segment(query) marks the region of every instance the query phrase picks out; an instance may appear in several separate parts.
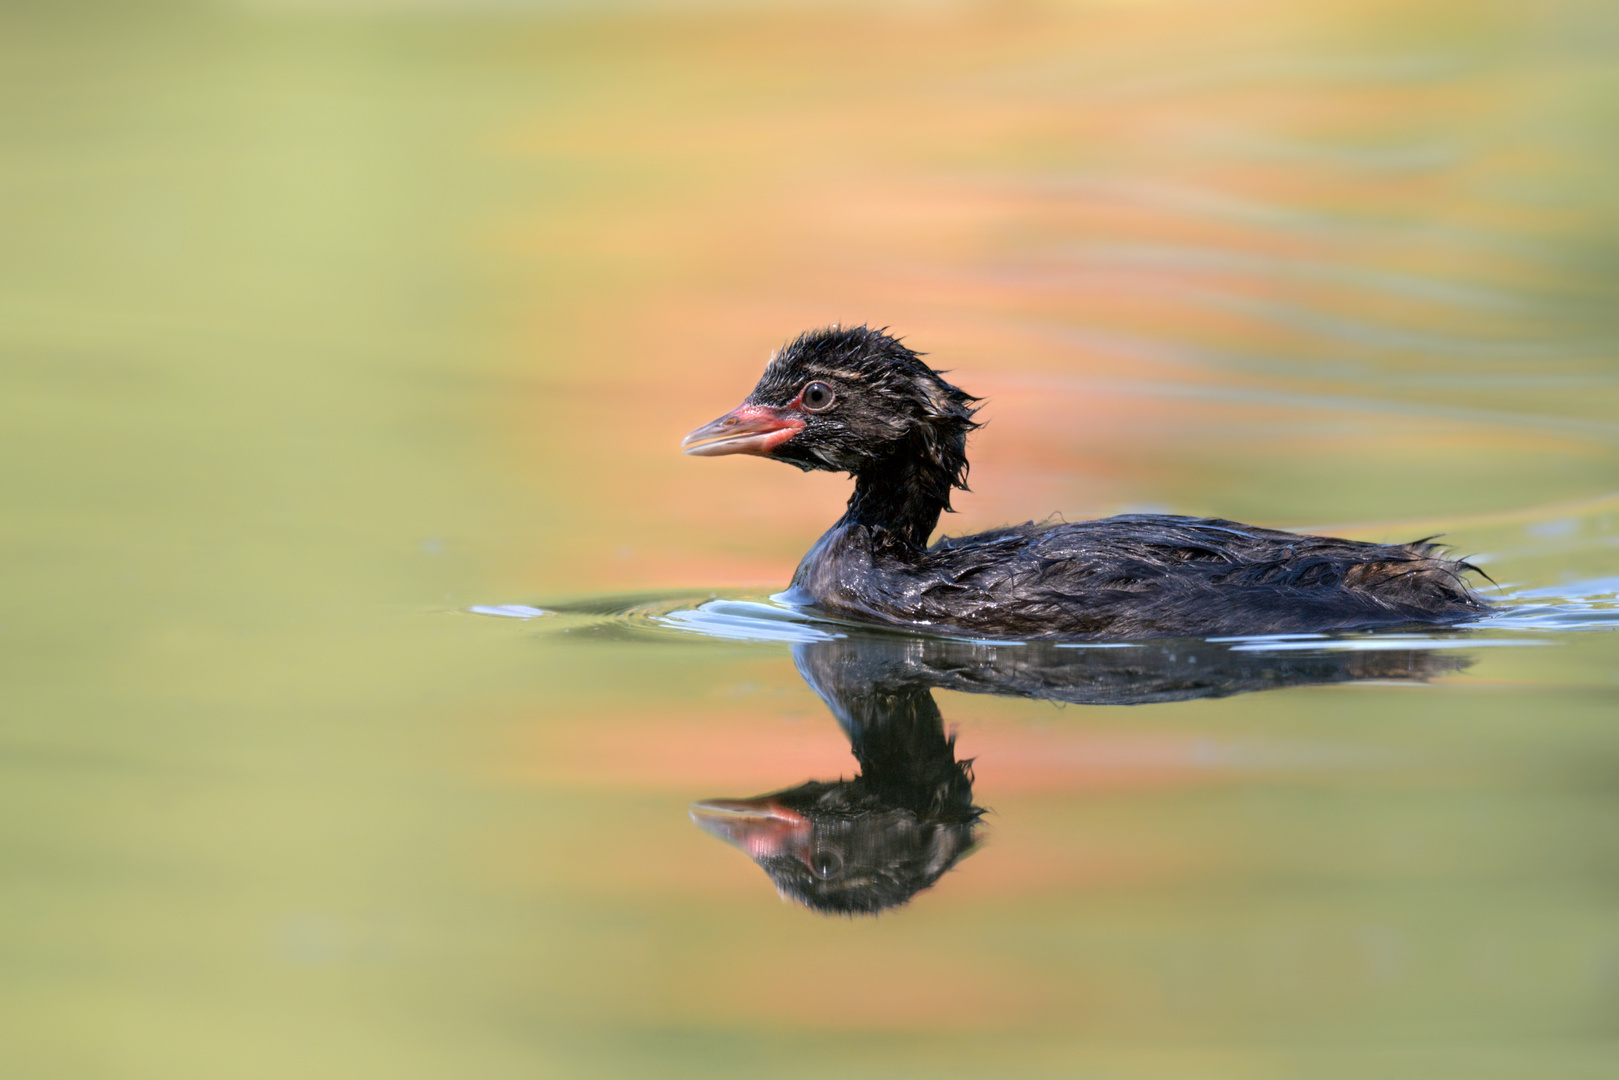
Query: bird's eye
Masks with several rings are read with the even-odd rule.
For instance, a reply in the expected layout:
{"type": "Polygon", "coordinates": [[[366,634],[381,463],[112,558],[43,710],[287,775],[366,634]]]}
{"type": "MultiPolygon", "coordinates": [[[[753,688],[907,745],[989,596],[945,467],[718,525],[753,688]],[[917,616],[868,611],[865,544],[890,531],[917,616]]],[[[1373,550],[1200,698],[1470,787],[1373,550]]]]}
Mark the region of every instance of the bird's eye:
{"type": "Polygon", "coordinates": [[[800,396],[803,407],[809,412],[822,412],[829,408],[835,401],[835,395],[832,389],[825,383],[817,381],[806,385],[800,396]]]}
{"type": "Polygon", "coordinates": [[[824,849],[814,853],[810,858],[809,863],[810,868],[815,875],[823,880],[831,878],[840,872],[843,866],[843,859],[836,850],[824,849]]]}

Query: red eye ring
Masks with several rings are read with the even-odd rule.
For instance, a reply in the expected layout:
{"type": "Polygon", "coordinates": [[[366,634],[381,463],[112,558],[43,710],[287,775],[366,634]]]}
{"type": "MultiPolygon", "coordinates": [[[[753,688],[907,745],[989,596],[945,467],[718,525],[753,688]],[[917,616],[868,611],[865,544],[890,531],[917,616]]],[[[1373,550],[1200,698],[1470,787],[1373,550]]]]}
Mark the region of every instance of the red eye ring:
{"type": "Polygon", "coordinates": [[[799,401],[804,410],[813,413],[823,412],[830,408],[836,401],[836,395],[830,386],[820,381],[812,381],[805,386],[799,396],[799,401]]]}

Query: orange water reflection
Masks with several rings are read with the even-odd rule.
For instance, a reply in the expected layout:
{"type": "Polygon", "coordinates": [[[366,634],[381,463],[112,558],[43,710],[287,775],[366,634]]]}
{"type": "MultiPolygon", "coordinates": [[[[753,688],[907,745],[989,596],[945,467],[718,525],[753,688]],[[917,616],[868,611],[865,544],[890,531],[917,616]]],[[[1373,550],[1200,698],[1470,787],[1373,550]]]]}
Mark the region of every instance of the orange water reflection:
{"type": "MultiPolygon", "coordinates": [[[[512,405],[512,437],[562,519],[593,527],[558,533],[535,577],[550,588],[784,583],[797,556],[837,512],[846,484],[753,462],[682,461],[673,450],[681,434],[743,397],[772,347],[800,329],[837,320],[891,325],[989,402],[974,448],[974,486],[947,530],[1144,504],[1290,523],[1442,517],[1587,493],[1605,468],[1612,440],[1512,417],[1545,405],[1477,383],[1454,391],[1456,371],[1510,370],[1546,325],[1525,292],[1558,287],[1534,251],[1580,225],[1577,210],[1490,194],[1507,186],[1552,183],[1566,166],[1548,140],[1500,138],[1502,110],[1553,101],[1560,88],[1520,69],[1459,66],[1446,56],[1447,26],[1490,40],[1511,38],[1524,15],[1451,6],[1391,37],[1395,10],[1371,5],[1283,5],[1261,1],[1228,6],[1162,3],[1076,10],[987,8],[859,18],[796,14],[668,23],[657,38],[623,46],[655,92],[572,114],[514,121],[492,144],[516,162],[559,162],[618,184],[557,205],[552,194],[486,231],[507,258],[542,265],[562,251],[587,271],[588,289],[557,282],[512,347],[547,373],[512,405]],[[1491,490],[1467,481],[1489,456],[1491,490]]],[[[1565,356],[1545,361],[1577,374],[1587,361],[1565,356]]],[[[544,56],[553,41],[512,44],[544,56]]]]}
{"type": "Polygon", "coordinates": [[[777,901],[756,866],[691,826],[689,801],[851,773],[848,744],[780,646],[632,635],[592,642],[463,609],[648,589],[776,588],[844,502],[849,481],[757,461],[682,458],[679,436],[738,402],[783,338],[832,319],[889,324],[988,403],[954,530],[1142,505],[1395,539],[1438,532],[1520,587],[1611,577],[1619,532],[1611,17],[1601,4],[1382,0],[657,5],[658,10],[447,0],[92,1],[0,9],[0,233],[1,668],[1,1056],[16,1075],[392,1077],[591,1075],[1607,1076],[1617,954],[1612,898],[1613,635],[1556,633],[1556,647],[1480,649],[1476,665],[1425,685],[1299,689],[1119,709],[957,696],[942,700],[991,814],[983,847],[907,908],[871,921],[823,920],[777,901]]]}

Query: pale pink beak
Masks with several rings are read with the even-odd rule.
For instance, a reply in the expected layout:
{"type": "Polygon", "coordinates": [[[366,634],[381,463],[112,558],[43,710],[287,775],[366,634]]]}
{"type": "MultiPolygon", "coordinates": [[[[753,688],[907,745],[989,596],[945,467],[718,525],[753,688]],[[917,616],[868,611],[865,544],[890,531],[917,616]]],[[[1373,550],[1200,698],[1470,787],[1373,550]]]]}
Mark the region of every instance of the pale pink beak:
{"type": "Polygon", "coordinates": [[[681,443],[684,453],[696,456],[718,456],[732,454],[768,455],[783,443],[805,429],[805,422],[802,416],[772,407],[744,404],[731,412],[691,432],[681,443]]]}
{"type": "Polygon", "coordinates": [[[690,809],[691,819],[706,831],[742,850],[755,859],[788,854],[797,855],[807,845],[813,826],[807,818],[766,796],[751,800],[715,799],[693,803],[690,809]]]}

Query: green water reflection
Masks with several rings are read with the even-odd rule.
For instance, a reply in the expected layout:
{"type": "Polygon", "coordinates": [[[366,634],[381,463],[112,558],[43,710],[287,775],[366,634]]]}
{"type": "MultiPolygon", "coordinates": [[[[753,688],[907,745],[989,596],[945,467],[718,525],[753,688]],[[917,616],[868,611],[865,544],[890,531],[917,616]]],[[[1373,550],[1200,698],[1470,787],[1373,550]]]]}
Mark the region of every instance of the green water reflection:
{"type": "Polygon", "coordinates": [[[639,591],[772,592],[847,495],[840,478],[680,458],[678,437],[743,394],[773,344],[834,318],[891,324],[990,403],[955,530],[1148,505],[1397,540],[1442,531],[1511,591],[1551,590],[1619,575],[1619,387],[1612,13],[1600,4],[1202,3],[658,7],[261,2],[6,5],[0,25],[0,970],[0,1072],[9,1077],[709,1075],[988,1076],[1600,1076],[1614,1070],[1619,941],[1614,905],[1619,636],[1506,625],[1426,682],[1392,678],[1127,707],[934,692],[990,814],[981,847],[912,904],[873,920],[827,919],[779,901],[764,874],[688,820],[689,802],[853,774],[847,743],[785,646],[569,617],[477,618],[465,608],[639,591]]]}

